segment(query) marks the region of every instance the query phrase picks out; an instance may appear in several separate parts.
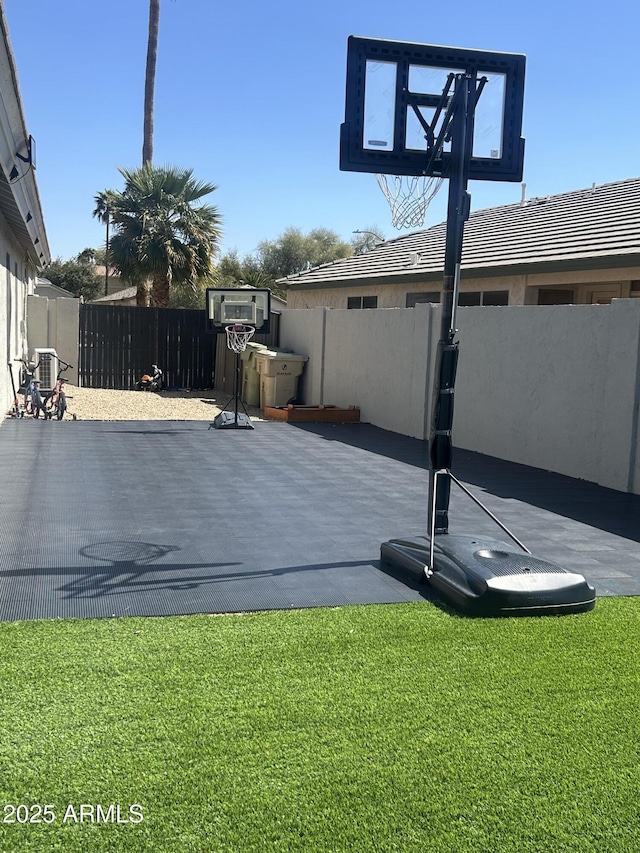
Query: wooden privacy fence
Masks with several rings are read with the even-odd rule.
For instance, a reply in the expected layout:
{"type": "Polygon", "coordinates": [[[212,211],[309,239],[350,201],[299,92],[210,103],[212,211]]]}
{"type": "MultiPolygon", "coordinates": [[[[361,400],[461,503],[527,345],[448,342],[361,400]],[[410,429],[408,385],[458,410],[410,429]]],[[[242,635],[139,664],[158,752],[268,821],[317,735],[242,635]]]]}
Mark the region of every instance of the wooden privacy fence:
{"type": "MultiPolygon", "coordinates": [[[[150,373],[152,364],[157,364],[163,372],[167,388],[203,389],[220,386],[215,375],[216,353],[216,336],[208,334],[205,329],[204,310],[194,310],[84,304],[80,306],[79,333],[79,381],[83,387],[125,390],[132,389],[144,373],[150,373]]],[[[279,338],[279,314],[271,314],[271,331],[269,335],[256,335],[255,340],[271,345],[277,345],[279,338]]]]}

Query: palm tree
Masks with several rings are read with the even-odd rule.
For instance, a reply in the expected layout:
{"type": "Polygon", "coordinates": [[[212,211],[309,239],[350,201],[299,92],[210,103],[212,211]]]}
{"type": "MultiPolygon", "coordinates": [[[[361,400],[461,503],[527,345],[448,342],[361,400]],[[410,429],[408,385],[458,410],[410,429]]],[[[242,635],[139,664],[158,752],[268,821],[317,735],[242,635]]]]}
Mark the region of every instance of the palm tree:
{"type": "Polygon", "coordinates": [[[92,216],[107,226],[106,227],[105,258],[105,285],[104,296],[108,295],[109,248],[109,227],[110,221],[109,198],[109,191],[106,190],[97,194],[94,198],[95,207],[92,216]]]}
{"type": "MultiPolygon", "coordinates": [[[[93,216],[106,225],[105,258],[105,279],[104,296],[108,295],[109,261],[110,263],[110,246],[109,231],[111,219],[111,213],[116,195],[113,190],[104,190],[94,196],[95,207],[93,212],[93,216]]],[[[136,286],[136,304],[141,307],[148,307],[148,291],[146,278],[135,281],[131,280],[129,283],[136,286]]]]}
{"type": "Polygon", "coordinates": [[[213,260],[221,234],[221,217],[216,206],[196,203],[216,189],[214,184],[196,181],[191,170],[172,167],[155,167],[148,163],[135,170],[119,169],[125,180],[125,189],[120,193],[112,191],[108,192],[113,230],[110,255],[111,262],[124,278],[136,283],[139,289],[143,282],[151,281],[151,304],[156,307],[168,307],[171,283],[190,283],[195,289],[197,282],[213,276],[213,260]]]}
{"type": "Polygon", "coordinates": [[[151,163],[153,154],[154,106],[154,92],[159,26],[160,0],[150,0],[149,7],[149,24],[147,54],[145,78],[143,142],[142,157],[143,165],[151,163]]]}

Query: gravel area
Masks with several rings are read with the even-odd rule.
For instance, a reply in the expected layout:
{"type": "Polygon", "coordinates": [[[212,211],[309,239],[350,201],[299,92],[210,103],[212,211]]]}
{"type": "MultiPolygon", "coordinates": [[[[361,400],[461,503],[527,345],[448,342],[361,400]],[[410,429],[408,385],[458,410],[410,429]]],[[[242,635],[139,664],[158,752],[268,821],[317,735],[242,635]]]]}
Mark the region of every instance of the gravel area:
{"type": "MultiPolygon", "coordinates": [[[[82,388],[67,383],[66,388],[68,407],[64,420],[71,419],[74,414],[78,420],[122,421],[139,420],[193,420],[212,421],[215,417],[226,405],[230,396],[227,392],[218,390],[204,391],[164,391],[160,393],[82,388]]],[[[262,410],[247,406],[247,412],[252,420],[262,420],[262,410]]],[[[233,410],[233,402],[228,409],[233,410]]]]}

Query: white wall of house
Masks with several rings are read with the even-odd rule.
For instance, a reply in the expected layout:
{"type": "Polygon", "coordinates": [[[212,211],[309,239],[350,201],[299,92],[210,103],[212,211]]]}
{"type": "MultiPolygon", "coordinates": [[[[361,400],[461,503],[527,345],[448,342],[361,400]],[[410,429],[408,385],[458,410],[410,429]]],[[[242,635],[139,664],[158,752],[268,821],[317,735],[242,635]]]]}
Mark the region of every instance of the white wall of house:
{"type": "Polygon", "coordinates": [[[10,409],[13,403],[11,381],[8,365],[11,364],[17,388],[20,374],[20,365],[13,360],[26,355],[26,302],[28,293],[32,292],[35,279],[34,272],[24,259],[24,252],[3,217],[0,213],[0,351],[3,363],[0,372],[0,410],[2,415],[10,409]]]}
{"type": "MultiPolygon", "coordinates": [[[[456,446],[594,482],[622,491],[640,493],[640,299],[624,299],[605,305],[487,308],[462,308],[459,312],[460,355],[455,399],[454,442],[456,446]]],[[[307,311],[288,311],[281,318],[281,345],[309,356],[303,388],[303,402],[360,406],[362,420],[390,430],[422,439],[429,435],[435,352],[440,332],[440,307],[424,304],[413,309],[369,310],[360,311],[318,308],[307,311]]]]}

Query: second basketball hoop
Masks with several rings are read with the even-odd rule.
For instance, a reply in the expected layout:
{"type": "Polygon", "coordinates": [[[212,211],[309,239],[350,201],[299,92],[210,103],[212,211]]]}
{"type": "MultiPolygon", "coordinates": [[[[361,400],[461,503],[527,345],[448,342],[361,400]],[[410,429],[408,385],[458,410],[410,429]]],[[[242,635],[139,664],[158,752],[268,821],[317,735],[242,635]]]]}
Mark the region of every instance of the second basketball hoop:
{"type": "Polygon", "coordinates": [[[269,331],[270,307],[270,291],[266,289],[242,288],[207,288],[206,322],[208,331],[215,334],[226,333],[227,348],[235,353],[234,378],[234,392],[223,409],[217,416],[211,426],[218,429],[255,429],[241,399],[241,355],[256,332],[263,334],[269,331]],[[226,411],[233,404],[233,411],[226,411]]]}

